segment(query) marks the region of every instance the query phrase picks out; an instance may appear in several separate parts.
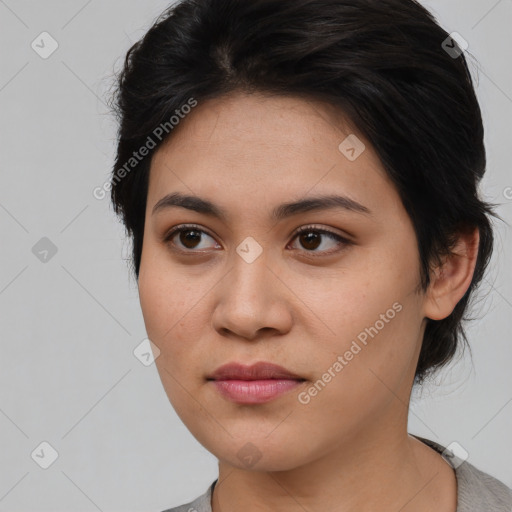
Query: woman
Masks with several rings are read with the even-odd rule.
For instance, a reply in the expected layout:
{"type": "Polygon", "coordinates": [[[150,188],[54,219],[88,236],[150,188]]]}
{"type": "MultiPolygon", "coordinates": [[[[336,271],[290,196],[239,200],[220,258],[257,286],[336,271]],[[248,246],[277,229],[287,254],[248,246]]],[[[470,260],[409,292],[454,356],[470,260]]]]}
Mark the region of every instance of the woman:
{"type": "Polygon", "coordinates": [[[303,510],[452,512],[512,510],[512,490],[470,464],[459,445],[446,447],[406,432],[410,391],[451,359],[459,343],[466,341],[461,320],[492,253],[491,206],[480,199],[476,189],[485,169],[482,119],[460,38],[447,34],[421,5],[412,0],[185,0],[169,8],[128,53],[116,96],[120,125],[117,155],[112,180],[112,201],[133,240],[133,262],[146,329],[154,348],[158,372],[173,408],[196,439],[219,459],[219,476],[199,498],[170,511],[303,510]]]}

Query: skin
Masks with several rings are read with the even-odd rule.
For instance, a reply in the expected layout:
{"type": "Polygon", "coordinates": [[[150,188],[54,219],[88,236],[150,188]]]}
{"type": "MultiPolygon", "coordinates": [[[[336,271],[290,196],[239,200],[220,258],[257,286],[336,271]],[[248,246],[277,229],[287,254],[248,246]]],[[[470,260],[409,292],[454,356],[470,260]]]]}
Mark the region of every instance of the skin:
{"type": "Polygon", "coordinates": [[[212,496],[212,512],[253,511],[284,512],[310,510],[405,512],[456,511],[456,479],[454,471],[436,452],[407,433],[408,402],[427,318],[442,319],[449,315],[470,285],[477,254],[478,230],[462,235],[453,255],[435,273],[427,293],[419,293],[419,254],[412,224],[372,145],[340,114],[327,105],[299,98],[237,93],[198,104],[156,152],[151,165],[139,285],[140,300],[148,336],[161,352],[155,362],[172,407],[196,439],[219,460],[219,479],[212,496]],[[307,379],[301,386],[265,404],[240,405],[223,398],[205,377],[222,364],[232,361],[248,364],[270,360],[307,379]],[[270,219],[270,211],[279,204],[323,193],[349,196],[371,210],[371,215],[340,209],[303,212],[277,222],[270,219]],[[372,326],[397,302],[402,308],[307,404],[299,402],[298,395],[313,386],[365,328],[372,326]],[[206,198],[228,212],[226,221],[180,207],[165,208],[152,215],[153,206],[165,195],[174,191],[206,198]],[[298,228],[309,225],[332,231],[351,240],[346,245],[319,233],[316,245],[293,233],[298,228]],[[205,232],[191,243],[178,233],[167,243],[163,239],[172,227],[187,223],[195,223],[205,232]],[[367,148],[352,162],[337,147],[350,134],[356,134],[367,148]],[[235,249],[250,235],[261,246],[262,254],[249,264],[235,249]],[[253,455],[252,462],[238,456],[241,452],[253,455]]]}

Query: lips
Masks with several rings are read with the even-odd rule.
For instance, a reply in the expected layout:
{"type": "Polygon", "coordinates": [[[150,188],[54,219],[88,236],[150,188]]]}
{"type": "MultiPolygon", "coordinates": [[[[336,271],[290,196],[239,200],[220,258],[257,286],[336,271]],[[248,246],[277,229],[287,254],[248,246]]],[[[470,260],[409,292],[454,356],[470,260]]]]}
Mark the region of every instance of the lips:
{"type": "Polygon", "coordinates": [[[289,393],[303,384],[306,379],[278,365],[268,362],[259,362],[249,366],[243,365],[235,362],[231,362],[220,367],[206,378],[225,399],[240,405],[252,405],[263,404],[289,393]]]}
{"type": "Polygon", "coordinates": [[[252,365],[248,366],[233,362],[222,365],[206,378],[209,380],[242,380],[249,381],[254,380],[281,379],[303,381],[306,379],[278,365],[268,362],[258,362],[252,365]]]}

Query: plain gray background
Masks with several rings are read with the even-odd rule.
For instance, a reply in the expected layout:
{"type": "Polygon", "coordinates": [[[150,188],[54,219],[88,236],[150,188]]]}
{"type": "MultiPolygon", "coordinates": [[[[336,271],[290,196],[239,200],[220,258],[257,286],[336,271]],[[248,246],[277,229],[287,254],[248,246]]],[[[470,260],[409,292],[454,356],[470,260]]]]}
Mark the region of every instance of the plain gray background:
{"type": "MultiPolygon", "coordinates": [[[[0,303],[1,350],[0,369],[0,511],[159,511],[194,499],[217,477],[217,460],[194,439],[169,405],[154,364],[146,367],[132,353],[146,336],[134,280],[130,278],[126,259],[130,247],[107,199],[96,200],[91,192],[107,180],[114,160],[116,126],[103,101],[129,46],[139,38],[169,2],[157,0],[90,0],[46,1],[0,0],[0,132],[0,222],[1,232],[0,303]],[[45,37],[45,51],[51,50],[51,41],[41,32],[49,32],[59,48],[45,60],[30,45],[45,37]],[[33,253],[50,242],[40,240],[46,236],[57,250],[43,262],[33,253]],[[41,442],[48,442],[59,456],[46,470],[37,462],[51,455],[41,442]]],[[[496,226],[496,250],[474,312],[481,318],[468,327],[474,365],[467,355],[450,366],[412,402],[409,431],[447,445],[455,440],[469,452],[469,461],[512,487],[512,380],[511,376],[512,344],[511,227],[499,222],[496,226]]],[[[460,33],[469,43],[468,51],[477,58],[479,68],[470,60],[484,117],[489,169],[481,190],[485,198],[500,205],[496,211],[510,224],[512,213],[512,177],[510,167],[512,96],[511,48],[512,4],[511,0],[424,0],[447,31],[460,33]]]]}

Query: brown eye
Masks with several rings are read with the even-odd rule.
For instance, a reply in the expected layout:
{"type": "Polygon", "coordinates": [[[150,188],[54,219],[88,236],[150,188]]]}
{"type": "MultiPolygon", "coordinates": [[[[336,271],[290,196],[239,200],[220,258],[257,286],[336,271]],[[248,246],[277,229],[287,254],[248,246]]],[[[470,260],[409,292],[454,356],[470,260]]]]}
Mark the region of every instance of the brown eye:
{"type": "MultiPolygon", "coordinates": [[[[183,252],[206,249],[202,247],[200,245],[206,237],[213,239],[210,235],[203,230],[193,225],[191,226],[179,226],[170,231],[165,237],[164,242],[170,244],[183,252]]],[[[216,247],[221,247],[217,245],[216,247]]]]}
{"type": "Polygon", "coordinates": [[[320,245],[322,236],[315,232],[310,231],[299,234],[299,238],[302,246],[309,250],[314,250],[320,245]]]}
{"type": "Polygon", "coordinates": [[[307,253],[313,253],[316,257],[316,253],[324,254],[324,255],[336,252],[336,248],[342,246],[350,244],[350,241],[339,235],[328,230],[316,228],[311,226],[302,228],[296,233],[295,240],[296,238],[307,253]],[[329,245],[327,242],[327,247],[323,250],[316,250],[323,245],[325,246],[325,239],[327,238],[334,242],[330,245],[334,248],[329,249],[329,245]]]}
{"type": "Polygon", "coordinates": [[[195,249],[197,245],[201,238],[201,233],[197,230],[186,229],[188,230],[183,230],[178,233],[179,237],[179,242],[189,249],[195,249]]]}

